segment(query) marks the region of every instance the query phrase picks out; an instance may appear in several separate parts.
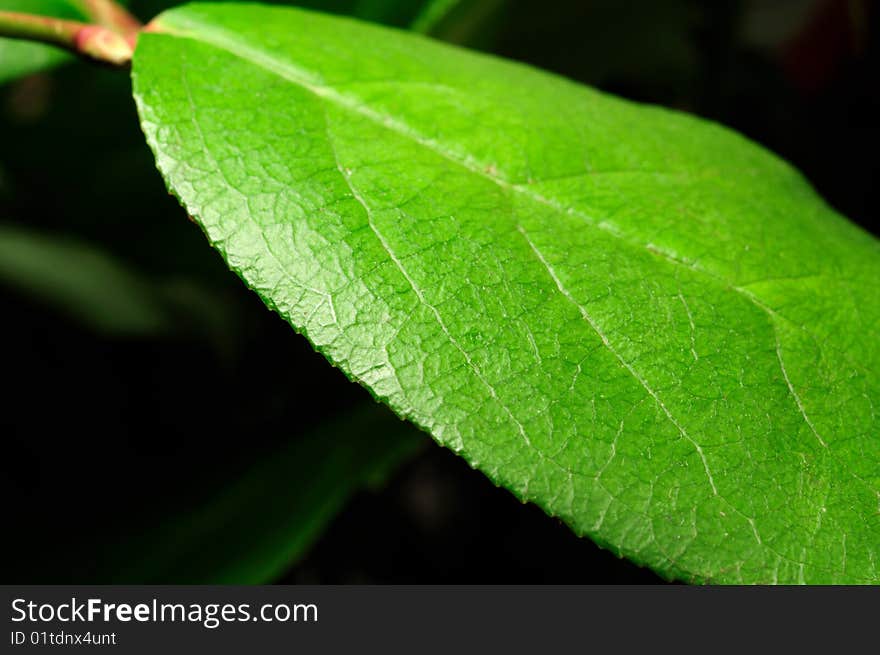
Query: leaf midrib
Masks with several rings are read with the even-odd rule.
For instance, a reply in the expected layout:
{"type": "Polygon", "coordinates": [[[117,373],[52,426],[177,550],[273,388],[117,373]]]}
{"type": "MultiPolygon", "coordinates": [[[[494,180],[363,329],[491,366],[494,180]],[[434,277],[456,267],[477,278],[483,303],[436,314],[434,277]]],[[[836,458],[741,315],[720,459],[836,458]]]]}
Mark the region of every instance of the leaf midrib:
{"type": "MultiPolygon", "coordinates": [[[[193,40],[216,48],[278,76],[341,108],[349,110],[379,126],[407,139],[482,178],[494,183],[508,193],[515,193],[559,213],[578,216],[587,225],[608,234],[621,243],[641,251],[646,250],[672,265],[708,278],[724,290],[732,292],[758,309],[766,316],[774,337],[778,341],[777,320],[781,319],[807,334],[820,347],[828,347],[810,329],[778,312],[751,290],[737,285],[718,274],[679,254],[651,243],[643,243],[629,238],[611,223],[598,221],[577,208],[566,206],[537,192],[527,185],[513,183],[487,169],[471,155],[458,153],[423,135],[406,123],[391,115],[379,112],[321,82],[318,76],[277,57],[272,53],[252,45],[229,31],[187,16],[188,27],[199,29],[194,31],[167,24],[162,17],[154,22],[154,32],[171,37],[193,40]]],[[[797,394],[791,394],[795,408],[810,431],[815,433],[812,423],[806,415],[797,394]]],[[[871,484],[856,474],[841,459],[834,457],[849,474],[872,492],[877,493],[871,484]]],[[[670,413],[657,397],[645,390],[680,433],[680,424],[670,413]]],[[[844,350],[834,349],[853,366],[870,374],[862,363],[852,361],[844,350]]],[[[624,362],[619,361],[626,371],[643,387],[641,380],[624,362]]],[[[714,495],[719,496],[709,475],[709,481],[714,495]]],[[[780,360],[780,369],[785,380],[784,366],[780,360]]],[[[620,361],[613,349],[611,354],[620,361]]]]}
{"type": "MultiPolygon", "coordinates": [[[[325,84],[320,84],[315,76],[259,48],[254,47],[224,30],[213,25],[199,22],[189,17],[188,22],[193,26],[197,25],[200,31],[194,32],[166,25],[161,18],[154,23],[154,32],[168,36],[193,40],[219,49],[268,71],[309,91],[318,97],[350,110],[378,125],[408,139],[472,173],[490,181],[509,192],[517,193],[530,200],[560,213],[575,215],[580,218],[589,226],[610,235],[625,245],[657,255],[674,266],[684,268],[709,278],[723,289],[734,292],[768,316],[771,325],[780,318],[807,334],[819,345],[822,341],[808,328],[771,308],[768,303],[746,287],[739,286],[722,275],[701,266],[698,262],[654,244],[633,240],[611,223],[597,220],[577,208],[565,206],[525,185],[511,182],[489,170],[470,155],[461,156],[390,115],[380,113],[325,84]]],[[[872,373],[860,362],[850,360],[846,351],[837,351],[852,365],[867,373],[872,373]]]]}

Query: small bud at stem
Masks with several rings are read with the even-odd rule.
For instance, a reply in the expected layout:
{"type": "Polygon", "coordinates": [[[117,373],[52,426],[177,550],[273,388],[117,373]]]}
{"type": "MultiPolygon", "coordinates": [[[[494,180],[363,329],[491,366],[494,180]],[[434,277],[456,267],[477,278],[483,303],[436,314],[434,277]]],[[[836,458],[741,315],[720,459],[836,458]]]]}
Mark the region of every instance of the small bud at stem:
{"type": "Polygon", "coordinates": [[[74,43],[76,51],[97,60],[121,66],[129,62],[133,54],[133,46],[125,37],[104,27],[88,25],[78,31],[74,37],[74,43]]]}

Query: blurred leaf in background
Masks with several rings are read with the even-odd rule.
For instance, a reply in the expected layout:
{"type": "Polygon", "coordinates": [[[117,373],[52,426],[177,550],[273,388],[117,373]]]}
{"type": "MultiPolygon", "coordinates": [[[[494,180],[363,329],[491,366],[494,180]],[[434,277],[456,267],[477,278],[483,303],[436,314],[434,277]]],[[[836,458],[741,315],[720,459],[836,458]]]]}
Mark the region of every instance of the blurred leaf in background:
{"type": "Polygon", "coordinates": [[[38,299],[101,333],[109,335],[152,336],[170,333],[176,327],[172,314],[149,283],[127,268],[125,264],[89,245],[20,228],[12,228],[0,224],[0,285],[15,289],[32,300],[38,299]]]}
{"type": "Polygon", "coordinates": [[[115,524],[95,526],[59,553],[53,543],[40,544],[28,555],[35,566],[17,570],[22,582],[35,583],[39,580],[56,582],[89,580],[96,583],[157,584],[260,584],[274,581],[308,549],[352,494],[361,488],[381,485],[396,468],[429,441],[420,431],[396,418],[390,411],[371,403],[355,408],[349,416],[330,420],[304,434],[290,433],[279,448],[266,453],[238,477],[223,481],[215,488],[204,488],[197,499],[166,499],[142,515],[126,515],[115,524]]]}

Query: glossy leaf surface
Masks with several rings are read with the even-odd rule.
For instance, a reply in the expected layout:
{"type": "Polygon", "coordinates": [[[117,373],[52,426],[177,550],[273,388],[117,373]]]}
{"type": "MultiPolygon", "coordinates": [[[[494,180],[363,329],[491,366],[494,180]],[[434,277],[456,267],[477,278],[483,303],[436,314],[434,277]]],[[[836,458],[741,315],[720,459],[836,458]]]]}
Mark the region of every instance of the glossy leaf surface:
{"type": "Polygon", "coordinates": [[[724,127],[665,109],[636,105],[532,69],[367,24],[300,11],[256,6],[191,5],[165,14],[139,44],[134,63],[134,88],[144,129],[166,181],[234,271],[334,363],[401,415],[415,422],[495,480],[596,541],[672,577],[711,582],[876,582],[880,539],[880,441],[877,422],[880,306],[878,242],[830,209],[793,168],[724,127]]]}

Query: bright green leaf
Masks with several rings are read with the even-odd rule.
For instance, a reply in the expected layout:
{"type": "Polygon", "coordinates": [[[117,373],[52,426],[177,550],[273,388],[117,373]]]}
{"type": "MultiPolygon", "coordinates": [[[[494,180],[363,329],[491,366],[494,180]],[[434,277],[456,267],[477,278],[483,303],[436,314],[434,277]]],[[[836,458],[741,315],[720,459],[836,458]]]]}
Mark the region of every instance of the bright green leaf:
{"type": "Polygon", "coordinates": [[[791,166],[724,127],[665,109],[636,105],[539,71],[390,30],[301,11],[250,6],[190,5],[160,17],[160,33],[143,35],[135,56],[132,78],[143,127],[166,181],[236,272],[338,367],[499,483],[607,547],[674,578],[716,582],[877,582],[880,544],[880,431],[875,407],[880,405],[880,303],[878,242],[831,210],[791,166]]]}

